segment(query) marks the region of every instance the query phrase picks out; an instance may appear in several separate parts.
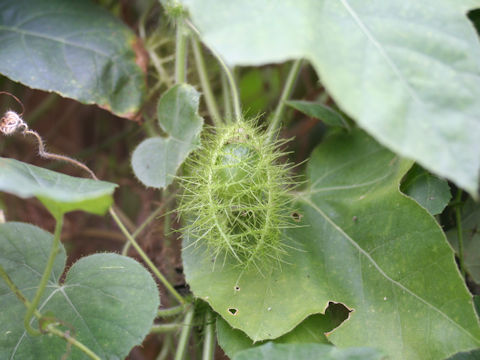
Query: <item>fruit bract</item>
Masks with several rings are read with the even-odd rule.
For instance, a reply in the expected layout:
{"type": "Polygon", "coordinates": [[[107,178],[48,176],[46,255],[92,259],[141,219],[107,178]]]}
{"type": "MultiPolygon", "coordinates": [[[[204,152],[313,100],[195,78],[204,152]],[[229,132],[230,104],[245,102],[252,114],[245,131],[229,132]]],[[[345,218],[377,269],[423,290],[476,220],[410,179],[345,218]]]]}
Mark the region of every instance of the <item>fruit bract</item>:
{"type": "Polygon", "coordinates": [[[182,230],[185,234],[195,239],[193,244],[205,243],[214,260],[223,255],[225,260],[229,258],[244,266],[265,264],[272,260],[281,261],[285,250],[281,238],[282,230],[289,225],[290,203],[287,193],[293,183],[289,175],[289,165],[279,162],[279,157],[286,154],[279,150],[279,142],[273,143],[254,126],[253,122],[241,121],[223,128],[217,128],[216,133],[207,135],[201,148],[195,152],[187,162],[186,169],[187,174],[181,181],[184,190],[179,211],[186,225],[182,230]]]}

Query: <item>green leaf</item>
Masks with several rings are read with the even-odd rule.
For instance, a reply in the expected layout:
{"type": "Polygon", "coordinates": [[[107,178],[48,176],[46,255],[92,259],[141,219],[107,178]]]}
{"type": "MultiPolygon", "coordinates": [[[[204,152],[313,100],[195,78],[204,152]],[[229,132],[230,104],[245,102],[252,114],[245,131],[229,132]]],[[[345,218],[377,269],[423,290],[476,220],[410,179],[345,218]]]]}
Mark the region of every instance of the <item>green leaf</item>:
{"type": "Polygon", "coordinates": [[[338,134],[330,137],[314,151],[308,165],[309,188],[298,198],[298,213],[303,216],[298,228],[290,229],[284,242],[292,248],[281,269],[275,268],[261,274],[254,268],[243,271],[232,262],[214,265],[200,242],[198,248],[188,246],[193,239],[185,238],[183,256],[185,276],[195,295],[207,301],[232,327],[240,329],[255,341],[279,337],[292,329],[310,314],[323,313],[329,301],[342,303],[352,311],[349,319],[330,334],[329,340],[339,347],[358,346],[372,346],[386,352],[393,359],[425,359],[425,348],[431,359],[444,358],[456,352],[480,346],[480,330],[472,305],[472,300],[457,270],[452,251],[435,219],[414,201],[400,193],[398,185],[412,163],[397,157],[360,131],[354,130],[349,134],[338,134]]]}
{"type": "MultiPolygon", "coordinates": [[[[480,205],[469,199],[464,205],[462,209],[462,233],[464,252],[463,250],[464,264],[466,269],[476,283],[480,284],[480,205]]],[[[459,252],[458,241],[458,236],[457,229],[456,227],[446,232],[446,234],[449,241],[457,253],[459,252]]]]}
{"type": "Polygon", "coordinates": [[[168,135],[166,138],[156,137],[145,140],[136,148],[132,156],[132,166],[135,174],[144,185],[157,188],[164,188],[172,182],[178,169],[190,152],[200,145],[200,134],[203,124],[203,119],[198,115],[199,99],[199,94],[192,86],[185,84],[179,84],[166,91],[159,101],[157,109],[158,120],[161,127],[168,135]]]}
{"type": "Polygon", "coordinates": [[[385,357],[375,349],[365,348],[355,348],[339,349],[329,345],[319,344],[277,344],[269,342],[261,346],[251,349],[242,351],[235,356],[232,360],[288,360],[293,359],[304,360],[311,359],[334,360],[381,360],[385,357]]]}
{"type": "Polygon", "coordinates": [[[239,75],[240,77],[238,83],[240,97],[240,101],[243,107],[244,112],[243,114],[245,118],[255,117],[267,110],[271,104],[276,102],[281,89],[280,69],[271,67],[266,69],[250,68],[246,72],[239,75]]]}
{"type": "Polygon", "coordinates": [[[260,0],[227,1],[207,0],[181,0],[187,7],[206,44],[217,51],[231,65],[258,65],[303,57],[311,61],[322,83],[343,111],[384,145],[401,155],[413,159],[432,172],[450,179],[476,197],[479,182],[480,164],[480,81],[480,48],[477,33],[465,14],[469,9],[480,6],[480,1],[424,0],[371,0],[286,0],[282,1],[260,0]]]}
{"type": "Polygon", "coordinates": [[[89,104],[97,104],[120,116],[131,117],[138,111],[142,103],[145,91],[145,78],[140,67],[136,65],[134,50],[136,39],[132,31],[108,12],[89,0],[75,1],[53,0],[7,0],[0,3],[0,72],[11,79],[33,88],[49,91],[89,104]]]}
{"type": "MultiPolygon", "coordinates": [[[[326,311],[325,315],[321,314],[311,315],[303,321],[294,329],[288,333],[274,340],[274,343],[329,343],[327,339],[326,334],[341,324],[348,316],[348,310],[339,304],[330,304],[326,311]]],[[[239,330],[234,329],[224,320],[220,316],[217,319],[217,339],[219,344],[226,354],[231,358],[240,351],[257,346],[261,345],[265,342],[260,342],[254,343],[246,334],[239,330]]]]}
{"type": "Polygon", "coordinates": [[[295,101],[287,101],[286,104],[303,113],[311,117],[321,120],[326,124],[330,126],[334,126],[338,127],[349,128],[348,124],[341,114],[329,107],[320,103],[313,102],[307,101],[297,100],[295,101]]]}
{"type": "Polygon", "coordinates": [[[434,215],[440,214],[448,204],[451,198],[450,188],[447,181],[439,178],[431,174],[417,165],[414,165],[410,171],[407,174],[401,185],[401,191],[414,199],[431,214],[434,215]]]}
{"type": "Polygon", "coordinates": [[[477,317],[479,317],[480,319],[480,295],[474,295],[473,298],[474,306],[476,311],[477,317]]]}
{"type": "MultiPolygon", "coordinates": [[[[103,359],[124,359],[133,346],[140,344],[151,328],[159,303],[157,287],[150,274],[135,260],[115,254],[97,254],[82,258],[68,269],[65,280],[60,280],[65,266],[66,255],[63,247],[56,258],[54,267],[39,307],[40,312],[47,315],[51,312],[62,325],[62,329],[91,349],[103,359]]],[[[17,223],[0,224],[0,264],[27,298],[33,298],[45,266],[53,238],[51,234],[29,224],[17,223]]],[[[67,351],[66,341],[54,336],[45,336],[31,337],[24,331],[23,320],[26,308],[10,290],[0,279],[0,307],[9,311],[0,311],[0,359],[28,359],[59,360],[65,353],[69,353],[68,359],[87,359],[88,357],[74,347],[67,351]]],[[[33,320],[33,326],[38,327],[37,320],[33,320]]]]}
{"type": "Polygon", "coordinates": [[[480,349],[476,349],[469,352],[466,352],[458,353],[451,357],[446,360],[480,360],[480,349]]]}
{"type": "Polygon", "coordinates": [[[37,197],[48,209],[51,213],[55,216],[76,210],[80,210],[100,215],[105,213],[110,206],[113,200],[112,195],[117,185],[112,183],[82,178],[73,177],[11,159],[0,157],[0,190],[24,198],[37,197]]]}

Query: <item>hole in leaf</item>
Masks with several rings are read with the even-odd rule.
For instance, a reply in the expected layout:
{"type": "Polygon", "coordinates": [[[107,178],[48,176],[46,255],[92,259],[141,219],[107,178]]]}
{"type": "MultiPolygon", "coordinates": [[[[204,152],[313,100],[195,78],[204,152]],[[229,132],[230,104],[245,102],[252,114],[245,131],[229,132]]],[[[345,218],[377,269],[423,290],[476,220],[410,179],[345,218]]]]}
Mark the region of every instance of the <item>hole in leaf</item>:
{"type": "Polygon", "coordinates": [[[237,284],[234,288],[235,291],[240,291],[240,288],[237,284]]]}
{"type": "Polygon", "coordinates": [[[303,216],[303,215],[297,212],[292,212],[291,215],[292,219],[296,222],[300,222],[303,216]]]}
{"type": "Polygon", "coordinates": [[[480,35],[480,9],[475,9],[468,12],[467,16],[469,19],[473,24],[478,34],[480,35]]]}
{"type": "Polygon", "coordinates": [[[228,308],[228,311],[231,315],[236,316],[238,313],[238,309],[234,308],[228,308]]]}
{"type": "Polygon", "coordinates": [[[329,302],[329,303],[325,312],[325,316],[329,319],[331,331],[341,325],[344,321],[348,319],[351,311],[354,311],[349,309],[344,305],[340,303],[329,302]]]}

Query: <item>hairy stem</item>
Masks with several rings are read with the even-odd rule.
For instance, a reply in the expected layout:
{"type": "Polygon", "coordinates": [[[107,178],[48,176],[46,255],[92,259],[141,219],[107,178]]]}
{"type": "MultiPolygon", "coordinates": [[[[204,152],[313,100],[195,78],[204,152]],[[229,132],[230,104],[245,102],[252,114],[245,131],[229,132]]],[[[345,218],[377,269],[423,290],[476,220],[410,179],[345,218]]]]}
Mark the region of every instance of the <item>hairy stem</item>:
{"type": "Polygon", "coordinates": [[[280,97],[279,102],[277,106],[274,114],[267,131],[269,141],[273,140],[281,124],[282,117],[285,110],[285,103],[291,95],[298,75],[301,68],[302,61],[301,59],[295,61],[292,65],[285,84],[280,97]]]}
{"type": "Polygon", "coordinates": [[[205,316],[204,338],[203,349],[202,360],[214,360],[215,347],[216,343],[215,334],[215,318],[211,310],[212,309],[208,309],[205,316]]]}
{"type": "Polygon", "coordinates": [[[230,119],[232,119],[232,108],[231,99],[228,82],[225,74],[222,71],[221,75],[221,79],[222,91],[224,106],[224,118],[227,119],[227,122],[230,122],[230,119]]]}
{"type": "Polygon", "coordinates": [[[112,208],[109,209],[110,214],[122,232],[128,240],[138,253],[143,260],[154,274],[167,289],[179,302],[184,305],[185,301],[183,298],[174,288],[148,257],[125,227],[118,217],[118,216],[112,208]]]}
{"type": "Polygon", "coordinates": [[[167,333],[164,338],[163,345],[161,350],[156,359],[157,360],[166,360],[170,352],[172,345],[172,337],[170,333],[167,333]]]}
{"type": "Polygon", "coordinates": [[[37,336],[42,333],[38,330],[34,329],[30,324],[32,318],[42,296],[44,292],[47,283],[53,268],[54,262],[59,250],[60,238],[61,232],[63,225],[63,215],[57,217],[55,226],[54,237],[51,248],[48,260],[35,295],[32,301],[29,305],[26,313],[24,319],[24,325],[26,330],[29,334],[33,336],[37,336]]]}
{"type": "Polygon", "coordinates": [[[168,86],[166,87],[171,87],[173,84],[173,82],[164,66],[163,65],[161,59],[153,49],[147,48],[147,51],[154,67],[159,75],[161,80],[168,86]]]}
{"type": "Polygon", "coordinates": [[[168,324],[154,324],[150,330],[151,333],[165,333],[174,332],[182,328],[182,324],[180,323],[172,323],[168,324]]]}
{"type": "Polygon", "coordinates": [[[457,235],[458,241],[458,249],[459,265],[461,273],[464,279],[466,274],[464,263],[464,259],[463,252],[464,254],[463,238],[463,234],[461,214],[461,210],[462,204],[461,199],[464,192],[459,188],[455,200],[456,206],[455,210],[456,218],[457,235]]]}
{"type": "MultiPolygon", "coordinates": [[[[215,57],[221,66],[227,78],[229,84],[232,97],[232,101],[234,106],[234,110],[235,120],[241,120],[242,118],[239,93],[236,84],[234,76],[231,70],[220,55],[213,48],[209,48],[210,51],[215,57]]],[[[184,20],[187,24],[197,36],[201,36],[197,28],[188,20],[184,20]]]]}
{"type": "MultiPolygon", "coordinates": [[[[24,303],[27,308],[30,306],[30,302],[28,300],[23,294],[21,291],[14,283],[6,272],[4,268],[0,265],[0,277],[4,280],[7,285],[21,302],[24,303]]],[[[34,315],[38,316],[39,312],[35,310],[34,315]]]]}
{"type": "Polygon", "coordinates": [[[160,309],[158,310],[157,315],[159,317],[169,317],[177,315],[181,313],[185,310],[185,306],[183,305],[178,305],[180,306],[170,307],[172,308],[160,309]]]}
{"type": "Polygon", "coordinates": [[[46,327],[47,331],[59,337],[64,339],[68,343],[76,347],[90,357],[91,359],[96,360],[101,360],[101,358],[95,354],[95,353],[82,343],[71,336],[67,332],[63,332],[60,330],[51,325],[50,325],[46,327]]]}
{"type": "Polygon", "coordinates": [[[185,33],[184,24],[183,19],[179,17],[177,20],[176,37],[175,67],[175,83],[179,84],[186,82],[186,47],[187,37],[185,33]]]}
{"type": "Polygon", "coordinates": [[[67,156],[51,153],[47,152],[45,149],[45,145],[43,140],[37,132],[32,130],[27,129],[22,133],[26,134],[31,135],[35,137],[38,143],[38,154],[42,157],[47,159],[67,162],[75,166],[80,168],[89,173],[89,174],[93,179],[98,180],[98,179],[91,169],[81,162],[71,158],[67,156]]]}
{"type": "Polygon", "coordinates": [[[200,80],[208,110],[212,118],[213,124],[216,126],[220,125],[222,122],[221,118],[215,98],[212,91],[208,77],[207,72],[200,45],[198,40],[196,37],[192,37],[192,44],[197,70],[200,80]]]}
{"type": "MultiPolygon", "coordinates": [[[[101,360],[96,354],[83,344],[72,337],[69,334],[65,333],[58,329],[52,324],[51,324],[46,327],[45,331],[62,338],[85,353],[92,359],[97,360],[101,360]]],[[[0,277],[2,277],[12,291],[16,296],[27,308],[31,308],[31,304],[23,294],[19,288],[15,285],[6,272],[0,264],[0,277]]],[[[40,319],[42,316],[40,312],[35,308],[34,309],[33,314],[36,318],[40,319]]]]}
{"type": "MultiPolygon", "coordinates": [[[[156,210],[152,212],[144,222],[132,233],[132,237],[135,239],[145,228],[145,227],[153,221],[165,208],[175,197],[175,193],[174,193],[167,197],[167,198],[156,210]]],[[[131,246],[131,243],[127,241],[124,246],[122,250],[122,255],[126,256],[131,246]]]]}
{"type": "Polygon", "coordinates": [[[185,316],[182,330],[180,336],[174,360],[182,360],[184,359],[192,327],[192,323],[194,312],[194,307],[192,306],[188,311],[185,316]]]}

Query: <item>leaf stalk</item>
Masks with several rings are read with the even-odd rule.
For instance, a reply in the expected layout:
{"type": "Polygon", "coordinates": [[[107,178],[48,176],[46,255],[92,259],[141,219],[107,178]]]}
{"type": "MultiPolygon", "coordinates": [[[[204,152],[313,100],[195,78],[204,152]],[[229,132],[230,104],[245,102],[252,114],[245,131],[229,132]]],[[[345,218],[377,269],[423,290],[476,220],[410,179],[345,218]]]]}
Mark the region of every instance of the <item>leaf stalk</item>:
{"type": "Polygon", "coordinates": [[[26,330],[29,334],[33,336],[38,336],[42,333],[38,330],[33,328],[30,323],[36,309],[43,294],[53,268],[54,261],[59,251],[60,237],[63,225],[63,214],[56,218],[56,222],[53,241],[47,263],[43,273],[35,295],[31,303],[27,306],[27,311],[24,318],[24,325],[26,330]]]}

